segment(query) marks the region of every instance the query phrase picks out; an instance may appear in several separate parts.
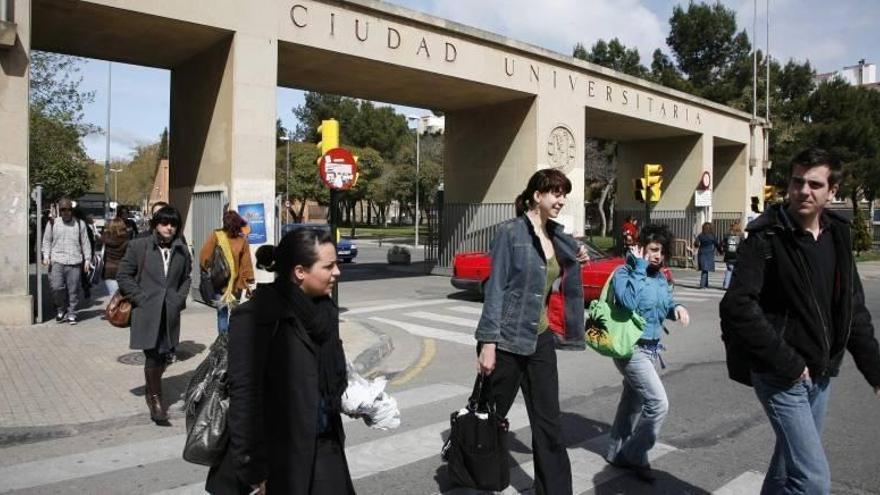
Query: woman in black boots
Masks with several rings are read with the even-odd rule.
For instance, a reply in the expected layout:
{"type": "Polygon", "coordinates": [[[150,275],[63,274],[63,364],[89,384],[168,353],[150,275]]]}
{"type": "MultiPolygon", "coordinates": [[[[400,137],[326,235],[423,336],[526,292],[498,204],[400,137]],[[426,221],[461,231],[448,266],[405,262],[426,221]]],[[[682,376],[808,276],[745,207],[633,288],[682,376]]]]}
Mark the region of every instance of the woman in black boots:
{"type": "Polygon", "coordinates": [[[209,472],[205,490],[212,494],[276,494],[297,495],[320,494],[345,495],[354,493],[344,450],[344,433],[340,416],[341,398],[347,386],[346,363],[338,328],[338,308],[329,296],[340,272],[336,262],[336,252],[329,233],[303,228],[287,234],[272,253],[273,263],[267,259],[265,246],[258,252],[259,266],[272,269],[277,275],[275,282],[259,285],[252,298],[233,311],[229,332],[228,378],[230,402],[227,420],[230,440],[224,459],[209,472]]]}
{"type": "Polygon", "coordinates": [[[161,378],[167,366],[173,359],[175,347],[179,344],[180,324],[180,313],[185,307],[191,281],[190,276],[192,263],[188,248],[181,239],[179,233],[181,218],[179,213],[173,206],[167,206],[156,212],[151,221],[152,235],[131,240],[119,265],[116,277],[120,291],[132,304],[130,348],[143,350],[145,357],[144,369],[146,386],[145,396],[151,419],[159,425],[170,425],[162,398],[161,378]]]}

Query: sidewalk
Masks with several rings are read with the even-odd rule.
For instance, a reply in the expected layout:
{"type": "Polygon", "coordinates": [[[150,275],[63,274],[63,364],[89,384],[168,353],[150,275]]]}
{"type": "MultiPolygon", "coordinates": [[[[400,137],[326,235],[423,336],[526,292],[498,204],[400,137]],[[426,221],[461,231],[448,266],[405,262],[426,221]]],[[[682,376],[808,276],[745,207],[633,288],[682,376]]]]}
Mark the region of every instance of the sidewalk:
{"type": "MultiPolygon", "coordinates": [[[[94,304],[79,311],[81,321],[75,326],[51,322],[23,327],[0,327],[0,445],[6,438],[24,434],[30,429],[78,425],[135,416],[146,416],[144,397],[143,353],[128,349],[129,330],[113,327],[101,318],[104,305],[108,297],[93,298],[94,304]]],[[[172,417],[180,411],[183,393],[193,371],[207,355],[207,350],[216,337],[216,314],[213,308],[191,301],[181,317],[181,342],[177,349],[178,361],[170,366],[163,377],[164,399],[169,406],[172,417]]],[[[340,331],[347,356],[364,372],[375,366],[391,349],[390,340],[354,322],[346,321],[343,316],[340,320],[340,331]]]]}

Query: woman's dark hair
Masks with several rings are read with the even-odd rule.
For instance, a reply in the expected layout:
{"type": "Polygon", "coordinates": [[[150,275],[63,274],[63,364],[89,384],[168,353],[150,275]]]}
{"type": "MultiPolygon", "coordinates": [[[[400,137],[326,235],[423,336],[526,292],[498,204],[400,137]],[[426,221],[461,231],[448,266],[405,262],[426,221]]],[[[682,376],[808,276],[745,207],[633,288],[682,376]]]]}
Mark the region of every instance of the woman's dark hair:
{"type": "Polygon", "coordinates": [[[713,226],[711,222],[705,222],[702,224],[701,231],[702,233],[706,233],[709,234],[714,233],[713,230],[713,226]]]}
{"type": "Polygon", "coordinates": [[[653,242],[660,244],[662,248],[662,254],[665,256],[669,256],[671,252],[671,247],[673,239],[673,235],[667,226],[662,224],[647,224],[640,230],[639,244],[644,247],[653,242]]]}
{"type": "Polygon", "coordinates": [[[175,207],[168,205],[157,211],[152,217],[150,221],[150,225],[151,229],[155,229],[158,225],[171,224],[179,230],[175,233],[175,237],[179,235],[180,226],[182,222],[181,217],[178,211],[175,207]]]}
{"type": "Polygon", "coordinates": [[[283,280],[289,280],[290,274],[294,267],[298,265],[309,267],[315,264],[318,260],[318,254],[317,247],[322,244],[332,243],[332,236],[328,230],[311,228],[300,228],[285,235],[272,252],[272,258],[274,262],[274,271],[279,274],[283,280]]]}
{"type": "Polygon", "coordinates": [[[519,216],[525,213],[534,206],[533,201],[533,197],[535,192],[543,193],[552,192],[567,194],[571,193],[572,187],[571,182],[561,170],[552,168],[539,170],[532,175],[524,191],[516,197],[515,202],[516,214],[519,216]]]}
{"type": "Polygon", "coordinates": [[[274,271],[274,255],[275,245],[267,244],[258,248],[255,253],[256,265],[257,268],[265,271],[272,272],[274,271]]]}
{"type": "Polygon", "coordinates": [[[230,238],[239,237],[242,233],[242,229],[247,223],[235,210],[227,210],[223,216],[223,225],[222,229],[230,238]]]}

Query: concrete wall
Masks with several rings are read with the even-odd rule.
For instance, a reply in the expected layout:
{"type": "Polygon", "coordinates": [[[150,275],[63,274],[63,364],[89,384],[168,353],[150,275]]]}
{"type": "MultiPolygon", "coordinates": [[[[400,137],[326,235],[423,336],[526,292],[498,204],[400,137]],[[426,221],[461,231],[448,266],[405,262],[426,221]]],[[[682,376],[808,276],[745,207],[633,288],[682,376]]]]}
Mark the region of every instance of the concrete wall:
{"type": "Polygon", "coordinates": [[[749,201],[747,193],[748,166],[746,146],[740,145],[714,147],[713,200],[713,210],[721,212],[747,212],[749,208],[749,201]]]}
{"type": "Polygon", "coordinates": [[[29,250],[34,248],[29,243],[29,215],[30,206],[28,176],[28,58],[30,47],[30,0],[11,0],[13,20],[17,24],[18,36],[13,47],[0,51],[0,141],[0,209],[4,216],[4,249],[0,250],[0,324],[18,325],[31,323],[32,318],[32,303],[28,288],[29,250]]]}
{"type": "Polygon", "coordinates": [[[618,208],[637,210],[645,206],[641,203],[634,200],[632,192],[632,180],[642,176],[643,167],[645,163],[659,164],[663,166],[663,193],[659,202],[653,205],[653,209],[662,210],[682,210],[693,208],[694,200],[694,192],[703,170],[712,170],[712,154],[711,139],[707,144],[704,136],[684,136],[670,138],[625,142],[618,145],[618,184],[620,189],[617,202],[618,208]]]}

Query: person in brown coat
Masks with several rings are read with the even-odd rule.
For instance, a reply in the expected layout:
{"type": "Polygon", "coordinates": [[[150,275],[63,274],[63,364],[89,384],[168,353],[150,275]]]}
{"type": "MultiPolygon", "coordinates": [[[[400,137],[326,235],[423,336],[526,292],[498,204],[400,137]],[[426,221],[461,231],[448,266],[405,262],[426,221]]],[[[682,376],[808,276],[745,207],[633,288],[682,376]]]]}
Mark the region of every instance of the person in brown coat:
{"type": "Polygon", "coordinates": [[[200,250],[199,260],[201,269],[209,269],[215,248],[219,245],[230,269],[231,277],[223,291],[217,294],[219,298],[216,302],[218,318],[218,333],[223,333],[227,331],[229,326],[230,308],[234,306],[239,299],[243,291],[249,295],[251,286],[254,282],[254,273],[249,246],[246,236],[243,232],[246,222],[235,210],[229,210],[224,213],[222,229],[214,230],[214,235],[210,236],[200,250]]]}
{"type": "Polygon", "coordinates": [[[102,276],[107,293],[112,296],[118,289],[118,284],[116,280],[116,276],[119,265],[126,251],[128,245],[129,237],[125,222],[118,217],[114,217],[109,223],[107,227],[101,236],[101,242],[103,246],[104,268],[102,276]]]}

